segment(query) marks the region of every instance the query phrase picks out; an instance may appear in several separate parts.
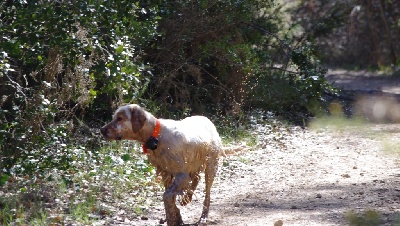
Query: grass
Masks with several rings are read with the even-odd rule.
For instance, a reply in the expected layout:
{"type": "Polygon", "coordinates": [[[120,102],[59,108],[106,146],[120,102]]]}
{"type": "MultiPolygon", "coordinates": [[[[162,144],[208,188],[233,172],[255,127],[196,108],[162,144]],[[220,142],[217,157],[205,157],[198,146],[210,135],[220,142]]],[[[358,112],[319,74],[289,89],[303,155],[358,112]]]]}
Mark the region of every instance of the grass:
{"type": "MultiPolygon", "coordinates": [[[[160,197],[153,194],[163,191],[162,185],[156,182],[155,169],[147,162],[147,158],[141,153],[141,148],[138,143],[125,141],[119,142],[106,142],[99,139],[100,148],[91,150],[81,147],[70,149],[72,156],[67,169],[49,169],[43,173],[30,175],[15,174],[2,180],[0,195],[0,225],[75,225],[108,224],[112,221],[113,216],[117,215],[121,211],[125,212],[126,216],[133,218],[145,215],[149,209],[156,205],[162,205],[160,197]]],[[[246,142],[248,146],[256,145],[257,137],[252,132],[244,118],[240,116],[239,120],[228,117],[220,123],[218,128],[224,143],[246,142]]],[[[242,163],[246,163],[247,159],[242,159],[242,163]]]]}
{"type": "Polygon", "coordinates": [[[28,223],[30,223],[30,225],[35,226],[39,226],[48,225],[50,223],[47,216],[47,213],[43,211],[42,211],[28,223]]]}
{"type": "Polygon", "coordinates": [[[350,226],[377,226],[381,225],[382,222],[380,214],[377,211],[373,210],[368,210],[362,213],[355,213],[354,211],[350,211],[350,212],[346,214],[346,218],[349,223],[350,226]]]}
{"type": "Polygon", "coordinates": [[[43,200],[45,195],[41,197],[35,190],[31,189],[28,191],[24,191],[20,188],[20,192],[15,195],[9,195],[0,199],[0,223],[3,225],[15,224],[18,225],[25,225],[25,223],[29,223],[29,225],[46,225],[47,219],[47,213],[46,213],[43,200]]]}
{"type": "Polygon", "coordinates": [[[383,150],[384,150],[389,153],[392,153],[398,155],[400,154],[400,149],[399,151],[400,144],[400,140],[398,139],[393,139],[392,137],[388,136],[382,138],[382,142],[383,150]]]}
{"type": "Polygon", "coordinates": [[[67,224],[80,225],[86,225],[106,222],[121,209],[128,213],[132,217],[144,214],[151,204],[148,200],[154,199],[154,193],[161,191],[161,185],[155,182],[155,169],[147,163],[145,156],[141,154],[139,145],[128,142],[111,142],[103,144],[100,150],[94,151],[77,149],[74,155],[72,167],[66,171],[49,170],[48,175],[39,175],[31,176],[15,175],[9,178],[7,183],[1,187],[0,204],[0,225],[63,225],[67,224]]]}
{"type": "Polygon", "coordinates": [[[244,143],[248,146],[252,147],[256,146],[257,142],[257,137],[252,131],[251,124],[249,120],[248,122],[248,117],[244,117],[243,115],[239,115],[236,117],[232,117],[234,116],[221,118],[220,119],[217,124],[217,129],[221,137],[223,145],[227,146],[231,144],[240,143],[238,142],[244,143]]]}
{"type": "Polygon", "coordinates": [[[355,130],[354,131],[366,130],[366,127],[367,123],[364,119],[355,117],[356,118],[350,118],[343,116],[325,116],[317,118],[311,122],[309,126],[310,128],[315,130],[326,129],[333,130],[339,132],[355,130]]]}
{"type": "Polygon", "coordinates": [[[0,223],[3,225],[7,225],[13,221],[13,217],[14,215],[12,211],[11,212],[10,204],[8,202],[12,201],[10,200],[9,199],[7,203],[5,200],[0,200],[0,223]]]}

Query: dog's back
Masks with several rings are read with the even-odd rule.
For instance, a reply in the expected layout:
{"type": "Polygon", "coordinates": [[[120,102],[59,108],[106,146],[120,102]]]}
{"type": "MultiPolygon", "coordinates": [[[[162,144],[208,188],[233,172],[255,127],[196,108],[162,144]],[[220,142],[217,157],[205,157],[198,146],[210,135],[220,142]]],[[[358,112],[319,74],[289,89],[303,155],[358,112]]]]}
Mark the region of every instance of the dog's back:
{"type": "Polygon", "coordinates": [[[222,150],[221,140],[217,131],[213,123],[208,118],[201,116],[191,116],[180,121],[160,119],[163,126],[159,135],[160,147],[153,153],[149,155],[150,162],[159,167],[168,166],[165,170],[170,171],[170,173],[180,172],[184,171],[189,172],[196,172],[204,165],[207,158],[217,158],[222,150]]]}
{"type": "Polygon", "coordinates": [[[188,142],[197,142],[207,144],[214,146],[221,146],[221,140],[216,128],[212,122],[207,118],[203,116],[192,116],[182,120],[180,124],[181,124],[181,128],[186,136],[187,139],[193,139],[188,142]]]}

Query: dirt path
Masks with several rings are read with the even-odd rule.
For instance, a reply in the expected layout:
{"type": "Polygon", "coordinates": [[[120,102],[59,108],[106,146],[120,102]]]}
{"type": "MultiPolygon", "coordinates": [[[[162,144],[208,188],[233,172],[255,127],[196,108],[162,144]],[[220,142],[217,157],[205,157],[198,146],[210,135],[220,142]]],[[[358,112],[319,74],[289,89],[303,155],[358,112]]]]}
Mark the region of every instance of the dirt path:
{"type": "MultiPolygon", "coordinates": [[[[220,169],[212,191],[212,198],[209,225],[231,226],[236,225],[273,225],[277,220],[282,220],[284,225],[302,225],[307,226],[316,225],[349,225],[346,216],[350,211],[359,212],[374,210],[379,213],[382,225],[400,225],[398,218],[400,214],[400,175],[399,158],[400,128],[400,124],[374,124],[362,125],[341,119],[335,120],[315,122],[314,129],[269,124],[259,125],[255,132],[260,142],[254,150],[225,158],[221,161],[220,169]],[[332,127],[337,129],[326,129],[332,127]]],[[[201,214],[204,186],[201,184],[196,192],[193,202],[186,207],[180,207],[185,223],[195,223],[201,214]]],[[[347,87],[365,88],[374,92],[390,86],[393,82],[375,82],[362,85],[365,81],[355,82],[345,75],[341,75],[341,79],[337,77],[337,84],[347,87]]],[[[137,221],[137,225],[158,225],[163,216],[164,211],[160,200],[145,219],[137,221]]],[[[391,90],[397,90],[392,85],[391,90]]]]}
{"type": "MultiPolygon", "coordinates": [[[[266,125],[259,128],[258,132],[262,138],[258,149],[225,158],[221,163],[219,174],[212,190],[212,201],[209,219],[209,225],[231,226],[236,225],[273,225],[278,220],[282,220],[285,225],[348,225],[345,216],[352,210],[358,212],[372,209],[381,213],[382,225],[394,225],[400,210],[400,190],[397,186],[400,182],[400,169],[397,162],[397,155],[391,152],[396,149],[400,139],[400,125],[371,125],[359,127],[350,127],[339,130],[305,130],[298,127],[285,128],[266,125]]],[[[188,223],[196,222],[201,212],[202,192],[203,186],[200,186],[192,203],[186,207],[181,207],[184,221],[188,223]]],[[[163,219],[163,209],[161,204],[151,212],[148,220],[139,222],[139,225],[158,225],[159,219],[163,219]]]]}
{"type": "Polygon", "coordinates": [[[244,162],[239,168],[243,170],[220,181],[215,191],[217,195],[213,198],[221,201],[222,205],[214,205],[217,225],[271,225],[278,220],[282,220],[285,225],[345,225],[344,216],[349,210],[356,210],[375,209],[385,214],[384,219],[389,222],[393,222],[395,212],[400,210],[399,190],[396,190],[396,185],[400,182],[399,169],[393,157],[382,154],[382,145],[379,139],[366,137],[361,134],[348,133],[314,132],[293,128],[285,134],[282,142],[274,146],[267,142],[264,148],[252,153],[247,153],[237,158],[239,162],[244,162]]]}

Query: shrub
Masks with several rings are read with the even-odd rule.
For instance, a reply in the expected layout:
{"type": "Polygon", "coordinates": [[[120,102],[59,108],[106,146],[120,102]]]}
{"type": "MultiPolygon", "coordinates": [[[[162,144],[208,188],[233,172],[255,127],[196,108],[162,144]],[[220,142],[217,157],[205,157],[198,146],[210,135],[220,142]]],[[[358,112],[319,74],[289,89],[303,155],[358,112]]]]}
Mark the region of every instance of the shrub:
{"type": "Polygon", "coordinates": [[[147,97],[155,100],[163,107],[162,112],[183,112],[235,114],[241,111],[251,109],[255,106],[274,111],[308,112],[321,101],[324,90],[329,89],[324,77],[326,70],[320,67],[320,62],[316,59],[317,51],[310,42],[312,36],[305,36],[299,40],[292,33],[286,24],[282,8],[274,1],[267,0],[261,1],[230,1],[224,2],[196,0],[165,4],[160,12],[160,31],[163,35],[163,39],[158,39],[154,47],[145,51],[149,53],[145,60],[154,66],[155,75],[151,81],[151,93],[147,91],[147,97]]]}
{"type": "Polygon", "coordinates": [[[242,107],[252,95],[251,90],[255,84],[251,83],[258,68],[268,60],[269,52],[262,45],[268,37],[257,27],[261,27],[274,34],[278,32],[279,14],[276,10],[274,2],[270,0],[258,1],[212,1],[196,0],[194,1],[172,2],[161,6],[160,13],[161,20],[159,27],[162,38],[156,40],[154,46],[150,46],[146,59],[154,68],[155,75],[149,85],[153,88],[147,92],[147,97],[155,100],[163,106],[162,113],[170,111],[205,113],[225,113],[242,107]]]}
{"type": "Polygon", "coordinates": [[[167,1],[146,1],[132,2],[127,0],[113,1],[98,0],[88,1],[7,1],[0,3],[0,31],[2,35],[0,45],[1,124],[0,140],[2,168],[9,174],[11,168],[18,163],[27,173],[50,167],[67,167],[73,149],[82,145],[71,138],[73,130],[85,122],[85,115],[100,120],[123,102],[139,102],[160,116],[172,112],[171,117],[194,113],[241,116],[243,109],[248,110],[256,106],[275,111],[309,111],[317,105],[327,87],[323,76],[326,71],[320,68],[313,45],[309,43],[307,35],[298,42],[286,30],[281,8],[274,0],[228,1],[209,1],[201,0],[173,2],[167,1]]]}
{"type": "Polygon", "coordinates": [[[127,1],[112,2],[108,1],[5,1],[0,4],[0,31],[2,35],[0,45],[0,73],[1,91],[0,134],[1,170],[9,174],[13,166],[20,164],[25,173],[36,173],[38,168],[67,167],[74,144],[70,138],[74,128],[74,121],[79,123],[79,118],[84,118],[86,112],[109,112],[114,107],[124,101],[129,101],[140,97],[149,75],[145,73],[147,66],[140,61],[141,47],[156,35],[157,18],[147,17],[147,11],[156,10],[151,6],[145,10],[140,4],[127,1]]]}

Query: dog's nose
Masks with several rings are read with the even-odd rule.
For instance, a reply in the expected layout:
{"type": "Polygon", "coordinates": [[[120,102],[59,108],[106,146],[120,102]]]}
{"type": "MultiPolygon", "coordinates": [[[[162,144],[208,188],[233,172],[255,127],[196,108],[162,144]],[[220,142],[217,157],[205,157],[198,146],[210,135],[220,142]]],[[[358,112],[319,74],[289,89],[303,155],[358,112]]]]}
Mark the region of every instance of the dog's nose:
{"type": "Polygon", "coordinates": [[[107,128],[103,127],[100,129],[101,134],[104,136],[108,135],[107,134],[107,128]]]}

